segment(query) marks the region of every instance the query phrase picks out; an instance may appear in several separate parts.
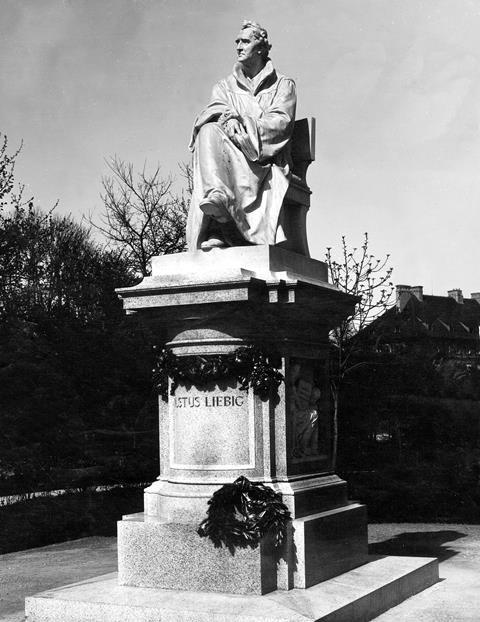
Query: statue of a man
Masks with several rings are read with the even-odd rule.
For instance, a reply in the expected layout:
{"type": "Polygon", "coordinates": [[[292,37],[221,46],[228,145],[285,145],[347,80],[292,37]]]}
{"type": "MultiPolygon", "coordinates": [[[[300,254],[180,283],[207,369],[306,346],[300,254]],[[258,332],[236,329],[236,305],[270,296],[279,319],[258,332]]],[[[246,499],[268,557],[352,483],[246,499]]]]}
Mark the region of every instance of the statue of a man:
{"type": "Polygon", "coordinates": [[[210,104],[200,113],[195,122],[190,147],[194,152],[193,171],[193,193],[187,225],[187,242],[190,250],[250,244],[276,244],[285,240],[281,222],[281,207],[289,183],[290,165],[289,141],[294,127],[296,100],[295,84],[292,80],[276,72],[269,57],[270,47],[267,31],[255,22],[245,21],[236,40],[238,62],[234,66],[232,75],[214,85],[210,104]]]}

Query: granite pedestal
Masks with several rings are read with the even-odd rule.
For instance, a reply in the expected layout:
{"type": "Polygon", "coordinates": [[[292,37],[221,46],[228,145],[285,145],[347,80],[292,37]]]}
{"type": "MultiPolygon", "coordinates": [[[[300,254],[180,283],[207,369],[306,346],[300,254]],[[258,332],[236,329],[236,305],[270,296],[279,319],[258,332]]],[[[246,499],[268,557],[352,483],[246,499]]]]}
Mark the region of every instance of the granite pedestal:
{"type": "Polygon", "coordinates": [[[332,462],[332,420],[328,372],[329,330],[350,312],[356,301],[328,283],[326,264],[277,247],[253,246],[193,252],[154,258],[152,274],[137,286],[118,290],[127,313],[139,313],[154,343],[166,345],[177,356],[198,355],[204,357],[228,353],[252,343],[268,353],[270,362],[283,374],[284,380],[268,398],[240,388],[234,375],[209,384],[179,383],[166,400],[159,399],[160,475],[145,491],[144,513],[124,517],[118,526],[119,572],[115,584],[110,580],[70,589],[50,601],[51,618],[43,596],[30,601],[30,620],[56,620],[54,611],[63,611],[69,620],[171,620],[370,620],[378,605],[359,617],[341,617],[353,600],[367,602],[377,588],[383,593],[382,608],[395,603],[399,593],[409,595],[438,579],[435,563],[428,559],[413,565],[398,561],[397,574],[388,578],[389,563],[369,560],[367,553],[367,520],[364,506],[348,501],[346,483],[334,474],[332,462]],[[241,476],[268,485],[280,493],[292,516],[284,546],[276,550],[269,535],[255,548],[236,549],[233,553],[199,537],[196,529],[206,515],[208,500],[217,488],[241,476]],[[367,588],[365,582],[373,574],[389,587],[367,588]],[[352,588],[350,601],[337,579],[340,574],[352,588]],[[329,612],[319,604],[329,590],[333,596],[329,612]],[[77,618],[77,611],[87,611],[90,597],[90,617],[77,618]],[[146,593],[153,606],[138,602],[146,593]],[[356,579],[363,587],[353,590],[356,579]]]}
{"type": "Polygon", "coordinates": [[[264,399],[240,388],[234,377],[202,387],[181,383],[167,402],[160,401],[160,477],[145,492],[144,517],[125,521],[119,525],[119,581],[129,585],[185,589],[193,583],[196,590],[262,594],[277,589],[307,587],[366,562],[367,553],[367,525],[364,507],[348,503],[345,483],[331,472],[331,415],[328,386],[328,332],[351,308],[355,301],[327,283],[326,264],[276,247],[249,246],[155,258],[152,274],[137,287],[119,290],[127,311],[141,313],[159,342],[164,343],[178,356],[195,354],[205,356],[230,352],[241,346],[259,343],[286,378],[276,394],[264,399]],[[283,551],[275,551],[266,543],[243,554],[245,572],[240,572],[236,553],[225,566],[227,552],[200,541],[195,530],[206,514],[207,502],[216,488],[241,476],[270,485],[280,492],[293,517],[292,528],[283,551]],[[202,580],[194,580],[189,560],[198,559],[202,580]],[[162,554],[152,557],[160,542],[162,554]],[[182,546],[177,546],[181,524],[182,546]]]}

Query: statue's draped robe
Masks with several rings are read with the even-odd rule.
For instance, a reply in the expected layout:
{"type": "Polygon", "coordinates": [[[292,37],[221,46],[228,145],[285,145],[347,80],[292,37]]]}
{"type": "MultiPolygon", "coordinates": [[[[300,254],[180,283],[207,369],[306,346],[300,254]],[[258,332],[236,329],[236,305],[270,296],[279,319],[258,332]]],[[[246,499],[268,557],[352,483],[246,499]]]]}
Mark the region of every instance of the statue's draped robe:
{"type": "Polygon", "coordinates": [[[199,203],[214,189],[221,190],[228,199],[228,212],[245,240],[254,244],[274,244],[286,240],[281,225],[281,206],[289,184],[290,166],[290,155],[289,142],[294,126],[296,99],[295,85],[292,80],[275,72],[272,62],[268,61],[262,71],[251,80],[244,76],[240,63],[236,64],[231,75],[214,86],[210,103],[201,113],[195,121],[190,148],[194,151],[193,164],[193,178],[194,186],[187,225],[187,242],[190,250],[196,250],[206,238],[209,219],[199,208],[199,203]],[[247,133],[240,149],[235,146],[217,121],[221,115],[230,112],[238,116],[247,133]]]}

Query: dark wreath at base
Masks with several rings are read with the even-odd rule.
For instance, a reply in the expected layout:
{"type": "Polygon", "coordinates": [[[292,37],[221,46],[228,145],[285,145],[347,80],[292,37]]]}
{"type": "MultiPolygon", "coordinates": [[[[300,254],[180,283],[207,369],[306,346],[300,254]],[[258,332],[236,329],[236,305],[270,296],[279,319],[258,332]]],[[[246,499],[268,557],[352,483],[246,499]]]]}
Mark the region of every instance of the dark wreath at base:
{"type": "Polygon", "coordinates": [[[234,352],[226,354],[202,356],[198,355],[177,357],[168,347],[161,350],[157,353],[153,376],[155,387],[164,401],[168,400],[168,377],[172,379],[170,392],[173,396],[179,382],[186,381],[200,387],[204,386],[210,382],[234,377],[238,380],[241,389],[247,390],[250,386],[256,394],[263,398],[268,397],[272,391],[276,391],[283,380],[283,376],[274,366],[270,364],[268,355],[254,345],[237,348],[234,352]]]}
{"type": "Polygon", "coordinates": [[[232,483],[225,485],[214,493],[208,503],[207,517],[200,525],[197,531],[201,537],[209,537],[217,548],[223,545],[233,553],[236,547],[247,547],[256,548],[261,540],[270,531],[274,537],[275,546],[279,547],[285,541],[288,521],[291,517],[288,508],[283,504],[281,496],[270,488],[260,483],[252,483],[245,476],[241,476],[232,483]]]}

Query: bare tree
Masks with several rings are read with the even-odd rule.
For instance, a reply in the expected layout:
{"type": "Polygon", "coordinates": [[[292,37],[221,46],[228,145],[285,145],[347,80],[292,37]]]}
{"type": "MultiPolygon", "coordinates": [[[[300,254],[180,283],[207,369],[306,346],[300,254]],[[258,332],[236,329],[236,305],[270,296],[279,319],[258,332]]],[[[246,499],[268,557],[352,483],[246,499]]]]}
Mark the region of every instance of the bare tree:
{"type": "MultiPolygon", "coordinates": [[[[145,165],[139,173],[134,172],[133,165],[115,157],[107,163],[112,174],[102,179],[103,192],[101,196],[105,206],[105,211],[100,224],[91,223],[100,230],[115,247],[122,250],[131,263],[133,269],[143,276],[150,274],[150,261],[153,256],[178,252],[185,249],[185,226],[188,209],[188,201],[183,192],[179,197],[172,192],[173,181],[171,177],[161,178],[159,165],[151,172],[147,172],[145,165]]],[[[188,164],[181,170],[184,176],[190,174],[188,164]]]]}
{"type": "Polygon", "coordinates": [[[342,239],[339,260],[335,259],[331,247],[327,248],[326,261],[328,267],[330,282],[346,293],[357,297],[358,301],[352,314],[343,320],[331,333],[332,352],[331,357],[331,372],[330,379],[334,413],[333,430],[333,465],[336,465],[338,437],[338,418],[341,388],[347,375],[356,367],[365,363],[357,361],[361,346],[356,335],[381,314],[385,312],[390,305],[394,288],[391,278],[393,268],[388,265],[390,257],[387,253],[384,259],[376,259],[369,251],[369,242],[368,233],[365,233],[363,243],[360,248],[349,249],[344,235],[342,239]]]}
{"type": "Polygon", "coordinates": [[[190,199],[192,195],[193,191],[193,169],[190,163],[180,163],[179,165],[181,177],[185,180],[186,184],[186,194],[188,199],[190,199]]]}
{"type": "Polygon", "coordinates": [[[0,208],[3,204],[2,199],[10,193],[13,188],[14,180],[14,170],[16,159],[22,149],[23,143],[21,143],[19,148],[14,153],[10,155],[7,153],[8,141],[7,136],[0,134],[0,208]]]}

